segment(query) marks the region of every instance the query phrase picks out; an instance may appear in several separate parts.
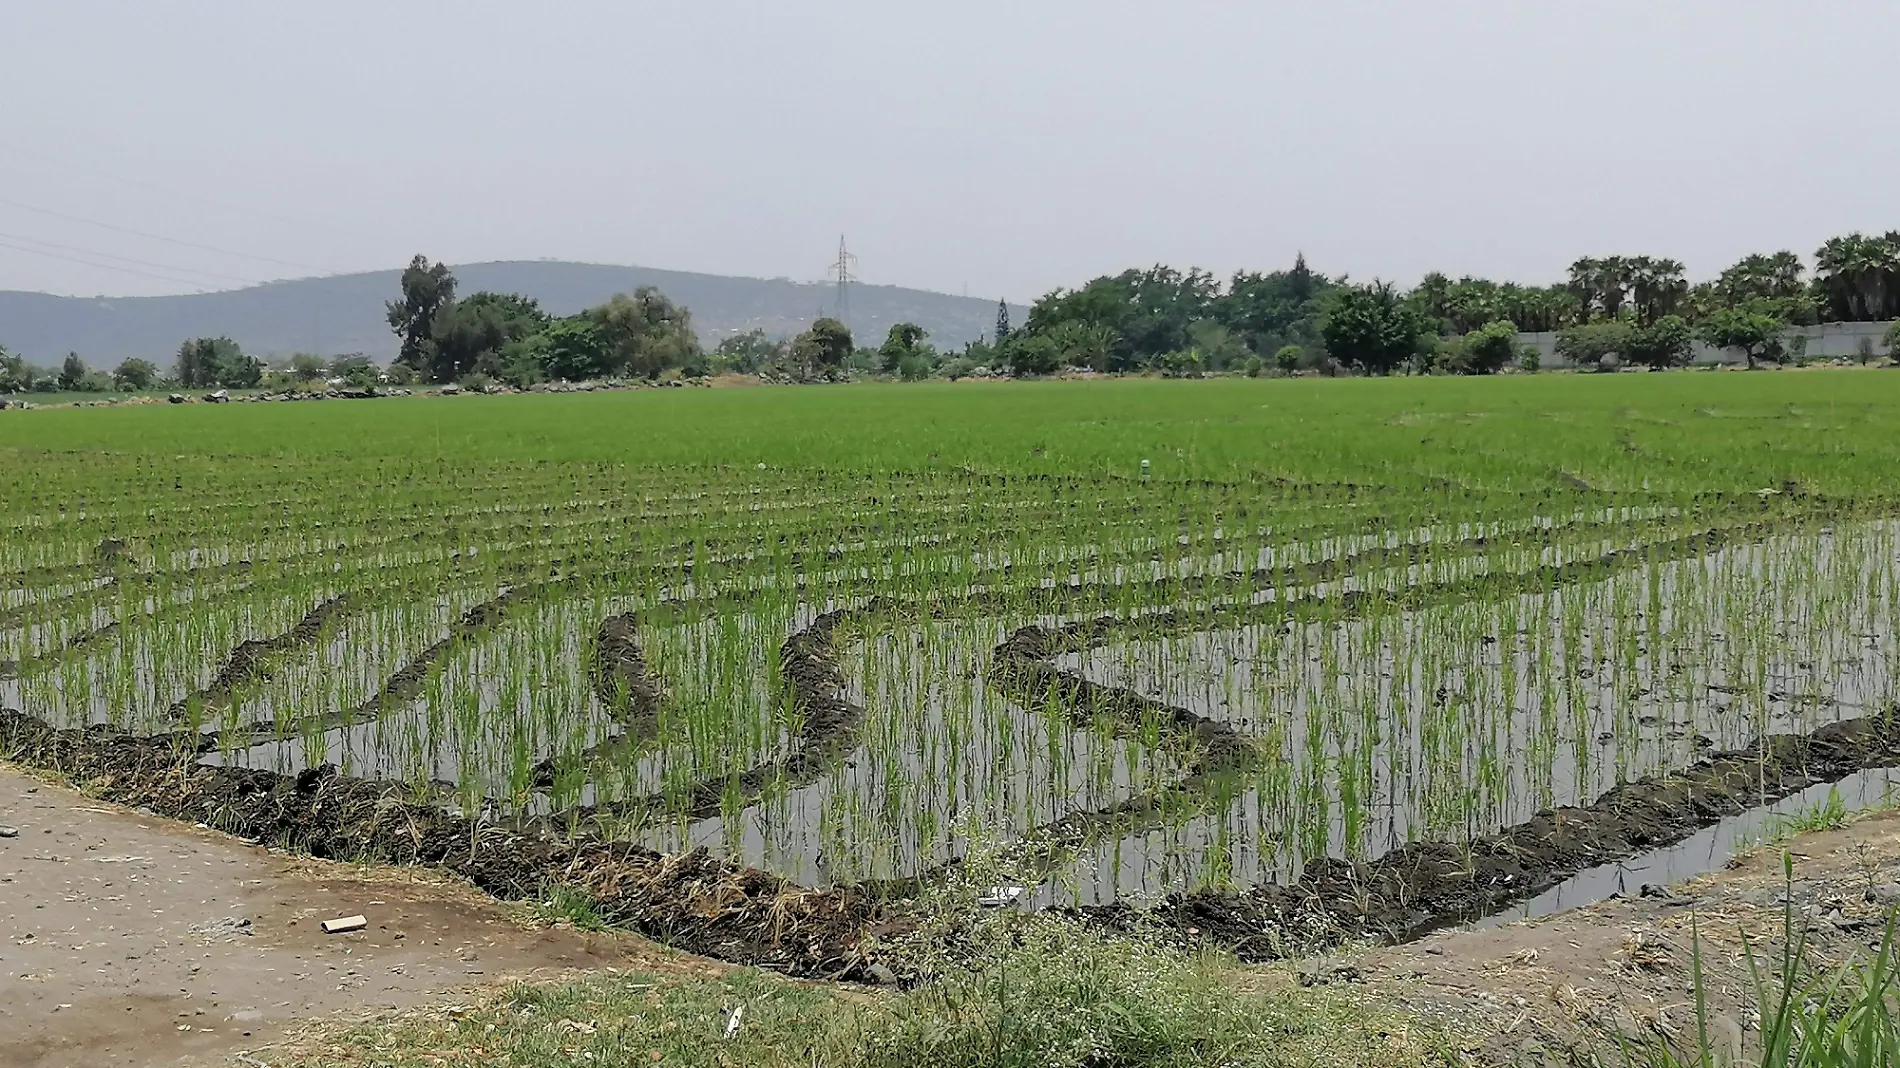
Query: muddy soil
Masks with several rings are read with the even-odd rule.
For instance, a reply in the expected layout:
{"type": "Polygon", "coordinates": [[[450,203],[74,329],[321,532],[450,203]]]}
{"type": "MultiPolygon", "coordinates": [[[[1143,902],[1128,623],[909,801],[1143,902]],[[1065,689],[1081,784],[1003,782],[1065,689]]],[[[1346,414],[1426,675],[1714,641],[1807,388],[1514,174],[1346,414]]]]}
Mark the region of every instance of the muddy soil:
{"type": "Polygon", "coordinates": [[[256,1051],[312,1020],[411,1006],[511,977],[552,976],[570,969],[606,966],[676,967],[666,952],[631,935],[588,935],[568,929],[521,928],[496,902],[468,888],[417,872],[372,871],[281,855],[221,834],[132,812],[0,766],[0,824],[18,829],[18,837],[0,837],[0,1068],[225,1063],[234,1051],[256,1051]],[[320,921],[359,913],[370,921],[363,931],[325,936],[320,921]]]}
{"type": "Polygon", "coordinates": [[[1756,1001],[1743,947],[1746,939],[1774,967],[1780,958],[1785,906],[1808,932],[1810,958],[1823,967],[1870,956],[1882,938],[1886,919],[1900,903],[1900,811],[1867,816],[1842,829],[1809,833],[1732,860],[1727,868],[1671,889],[1655,888],[1540,920],[1483,930],[1445,931],[1405,946],[1373,950],[1300,966],[1306,982],[1337,983],[1436,1017],[1469,1036],[1469,1045],[1497,1063],[1569,1065],[1568,1053],[1580,1042],[1616,1043],[1616,1036],[1684,1042],[1695,1036],[1694,957],[1700,939],[1712,1040],[1725,1051],[1755,1039],[1756,1001]],[[1783,874],[1784,853],[1794,862],[1791,885],[1783,874]]]}

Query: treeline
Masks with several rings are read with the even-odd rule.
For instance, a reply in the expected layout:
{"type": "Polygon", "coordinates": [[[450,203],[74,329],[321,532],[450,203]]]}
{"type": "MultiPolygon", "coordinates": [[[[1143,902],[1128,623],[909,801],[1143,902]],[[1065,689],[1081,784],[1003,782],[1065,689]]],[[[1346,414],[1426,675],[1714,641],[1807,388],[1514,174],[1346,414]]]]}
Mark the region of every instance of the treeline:
{"type": "MultiPolygon", "coordinates": [[[[954,351],[939,351],[919,326],[900,322],[876,348],[858,346],[844,323],[825,317],[794,338],[772,338],[757,330],[725,338],[709,352],[700,345],[689,310],[648,286],[572,315],[554,317],[520,294],[479,292],[458,299],[452,270],[418,255],[404,272],[386,318],[402,343],[397,361],[385,372],[360,355],[298,355],[275,367],[246,354],[229,338],[196,338],[182,344],[169,375],[144,359],[127,360],[110,372],[91,369],[74,353],[55,370],[40,370],[0,347],[0,393],[252,387],[325,380],[359,386],[424,382],[530,387],[545,381],[744,373],[787,381],[823,381],[870,374],[910,379],[980,375],[1042,376],[1067,368],[1188,375],[1210,372],[1492,373],[1511,366],[1535,369],[1539,354],[1517,342],[1520,332],[1557,332],[1556,354],[1582,367],[1677,366],[1688,362],[1696,341],[1735,353],[1752,365],[1801,355],[1788,341],[1790,328],[1823,322],[1900,321],[1900,230],[1875,237],[1853,234],[1828,240],[1815,252],[1813,271],[1792,251],[1746,256],[1712,280],[1691,284],[1679,261],[1645,255],[1577,259],[1562,282],[1541,287],[1432,273],[1409,290],[1314,272],[1301,256],[1285,271],[1236,273],[1224,283],[1205,271],[1158,266],[1097,278],[1074,290],[1057,289],[1036,302],[1019,328],[1000,302],[994,334],[954,351]]],[[[1900,326],[1883,339],[1888,355],[1900,350],[1900,326]]]]}
{"type": "MultiPolygon", "coordinates": [[[[1679,261],[1645,255],[1578,259],[1563,282],[1541,287],[1433,273],[1408,292],[1378,281],[1362,285],[1312,272],[1301,257],[1290,270],[1264,274],[1238,272],[1224,286],[1206,272],[1158,267],[1093,280],[1079,289],[1053,291],[1034,304],[1024,328],[1003,339],[1000,362],[1017,374],[1041,374],[1067,365],[1104,371],[1351,370],[1367,373],[1420,372],[1489,373],[1513,364],[1535,366],[1535,352],[1516,345],[1518,332],[1558,331],[1556,353],[1583,366],[1612,367],[1627,363],[1667,368],[1688,362],[1695,340],[1733,352],[1749,361],[1780,362],[1795,354],[1785,341],[1789,328],[1823,322],[1900,320],[1900,230],[1876,237],[1855,234],[1829,240],[1816,253],[1812,277],[1800,257],[1789,251],[1747,256],[1713,280],[1691,285],[1679,261]]],[[[1900,343],[1900,332],[1889,331],[1888,350],[1900,343]]]]}

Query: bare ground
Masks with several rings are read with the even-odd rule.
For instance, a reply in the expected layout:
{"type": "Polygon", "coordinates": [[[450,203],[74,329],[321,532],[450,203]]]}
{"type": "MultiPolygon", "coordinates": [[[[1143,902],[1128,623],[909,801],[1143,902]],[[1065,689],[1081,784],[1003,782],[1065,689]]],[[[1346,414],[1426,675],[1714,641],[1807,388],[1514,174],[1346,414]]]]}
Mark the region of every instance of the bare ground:
{"type": "Polygon", "coordinates": [[[466,887],[420,871],[357,868],[279,854],[234,838],[96,801],[0,766],[0,825],[18,828],[18,837],[0,837],[0,1068],[223,1063],[323,1017],[351,1018],[428,1003],[465,989],[515,977],[549,977],[574,969],[609,966],[676,967],[679,958],[637,937],[524,927],[504,906],[466,887]],[[369,918],[364,931],[325,936],[320,921],[359,913],[369,918]]]}
{"type": "Polygon", "coordinates": [[[1729,1049],[1752,1035],[1758,1000],[1744,946],[1746,940],[1771,974],[1780,961],[1785,906],[1808,933],[1809,958],[1822,968],[1871,956],[1884,935],[1886,919],[1900,902],[1900,812],[1881,812],[1834,830],[1811,832],[1734,859],[1726,868],[1666,891],[1654,889],[1539,920],[1482,930],[1447,931],[1408,945],[1345,955],[1305,967],[1305,981],[1361,983],[1370,997],[1417,1010],[1469,1036],[1470,1049],[1507,1064],[1567,1063],[1578,1041],[1615,1044],[1615,1036],[1661,1037],[1681,1045],[1697,1033],[1693,969],[1699,938],[1713,1042],[1729,1049]],[[1784,870],[1784,855],[1793,861],[1792,883],[1784,870]]]}

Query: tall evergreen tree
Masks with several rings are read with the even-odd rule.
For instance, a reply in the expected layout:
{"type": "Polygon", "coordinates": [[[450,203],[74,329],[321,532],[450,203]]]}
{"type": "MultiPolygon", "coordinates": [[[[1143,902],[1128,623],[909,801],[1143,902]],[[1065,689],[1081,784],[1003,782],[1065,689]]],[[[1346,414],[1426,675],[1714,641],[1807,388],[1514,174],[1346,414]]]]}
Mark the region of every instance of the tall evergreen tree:
{"type": "Polygon", "coordinates": [[[999,300],[995,332],[994,344],[999,347],[1008,341],[1012,333],[1009,311],[1006,300],[999,300]]]}

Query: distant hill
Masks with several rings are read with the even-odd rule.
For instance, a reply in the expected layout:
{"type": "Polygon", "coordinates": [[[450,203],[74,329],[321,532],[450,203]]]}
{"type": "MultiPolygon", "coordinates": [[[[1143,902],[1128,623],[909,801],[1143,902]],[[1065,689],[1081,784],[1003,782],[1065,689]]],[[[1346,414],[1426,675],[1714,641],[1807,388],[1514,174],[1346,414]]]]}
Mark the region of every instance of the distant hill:
{"type": "MultiPolygon", "coordinates": [[[[96,367],[109,367],[126,358],[140,357],[168,367],[182,341],[199,336],[229,336],[254,355],[365,353],[383,362],[397,354],[397,341],[384,320],[384,303],[398,294],[400,270],[390,270],[270,283],[234,291],[159,297],[85,298],[0,290],[0,344],[40,365],[52,365],[72,350],[96,367]]],[[[702,341],[710,349],[721,336],[756,328],[776,336],[798,333],[816,316],[833,312],[835,291],[826,285],[556,261],[514,261],[455,266],[459,296],[486,289],[535,296],[550,313],[567,315],[643,285],[653,285],[690,308],[702,341]]],[[[955,348],[994,331],[996,301],[888,286],[855,285],[850,289],[851,324],[861,344],[877,345],[891,325],[908,320],[924,327],[939,348],[955,348]]],[[[1012,307],[1012,320],[1020,324],[1025,309],[1012,307]]]]}

